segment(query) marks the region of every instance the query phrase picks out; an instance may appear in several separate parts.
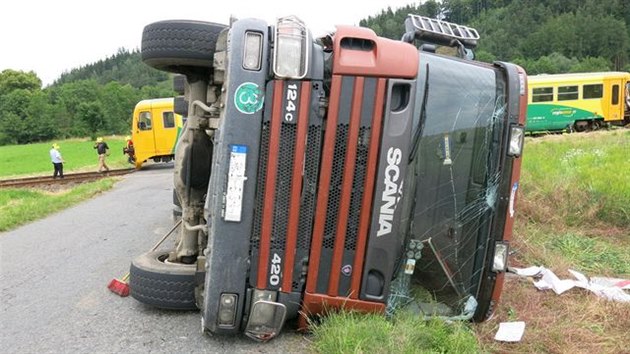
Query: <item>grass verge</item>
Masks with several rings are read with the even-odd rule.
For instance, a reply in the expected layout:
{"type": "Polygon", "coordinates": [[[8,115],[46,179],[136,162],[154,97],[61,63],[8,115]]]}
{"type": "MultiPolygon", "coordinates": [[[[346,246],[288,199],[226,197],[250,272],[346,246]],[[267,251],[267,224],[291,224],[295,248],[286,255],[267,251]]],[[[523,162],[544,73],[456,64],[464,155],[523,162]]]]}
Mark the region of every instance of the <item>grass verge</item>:
{"type": "MultiPolygon", "coordinates": [[[[69,139],[67,140],[57,140],[49,142],[19,145],[0,146],[0,178],[9,178],[23,176],[34,176],[52,174],[53,168],[49,154],[52,143],[60,144],[60,151],[65,162],[64,169],[65,173],[73,172],[96,171],[98,164],[98,156],[94,147],[94,141],[87,139],[69,139]]],[[[121,153],[125,142],[123,137],[104,137],[110,149],[110,155],[107,160],[107,164],[112,168],[133,167],[127,161],[126,156],[121,153]]]]}
{"type": "Polygon", "coordinates": [[[371,314],[362,314],[354,312],[340,312],[328,315],[320,324],[314,326],[313,333],[314,344],[313,349],[320,353],[473,353],[478,351],[477,339],[467,324],[459,322],[449,323],[439,320],[424,321],[420,318],[409,315],[400,314],[389,320],[381,315],[371,314]]]}
{"type": "Polygon", "coordinates": [[[44,190],[32,189],[4,189],[0,190],[0,232],[6,231],[69,207],[87,199],[101,192],[108,190],[115,184],[115,178],[106,178],[100,180],[79,185],[73,188],[55,192],[49,192],[44,190]]]}
{"type": "MultiPolygon", "coordinates": [[[[554,271],[562,279],[573,279],[567,269],[577,270],[588,276],[603,276],[630,279],[630,184],[630,161],[627,154],[630,147],[630,130],[551,136],[526,140],[526,144],[521,178],[522,186],[519,198],[512,248],[515,253],[509,261],[512,266],[542,265],[554,271]]],[[[496,310],[494,319],[475,326],[482,352],[609,353],[629,353],[630,344],[630,305],[604,300],[583,289],[573,289],[559,296],[551,291],[537,291],[529,280],[509,276],[504,287],[502,300],[496,310]],[[505,321],[525,321],[526,329],[522,341],[517,343],[500,343],[493,340],[499,323],[505,321]]]]}

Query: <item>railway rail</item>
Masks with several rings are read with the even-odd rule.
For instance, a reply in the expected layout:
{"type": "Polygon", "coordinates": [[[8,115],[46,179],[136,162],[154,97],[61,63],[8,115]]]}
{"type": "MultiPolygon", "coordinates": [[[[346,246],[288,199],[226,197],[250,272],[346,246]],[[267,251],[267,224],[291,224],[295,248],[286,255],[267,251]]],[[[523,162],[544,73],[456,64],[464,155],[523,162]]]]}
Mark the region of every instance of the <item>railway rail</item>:
{"type": "Polygon", "coordinates": [[[85,172],[65,174],[63,178],[54,178],[51,176],[42,176],[11,179],[0,180],[0,188],[18,188],[39,187],[45,185],[58,185],[96,180],[100,178],[124,175],[135,171],[135,168],[127,168],[123,169],[113,169],[103,173],[97,172],[85,172]]]}

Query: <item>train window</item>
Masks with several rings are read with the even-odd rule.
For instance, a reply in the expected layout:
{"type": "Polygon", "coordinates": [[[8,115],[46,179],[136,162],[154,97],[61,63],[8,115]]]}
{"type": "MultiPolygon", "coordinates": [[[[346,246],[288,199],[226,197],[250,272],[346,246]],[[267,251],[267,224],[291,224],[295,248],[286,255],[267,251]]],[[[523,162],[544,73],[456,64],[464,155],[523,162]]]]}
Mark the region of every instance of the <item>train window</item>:
{"type": "Polygon", "coordinates": [[[618,105],[619,103],[619,85],[613,85],[612,88],[612,99],[611,104],[614,105],[618,105]]]}
{"type": "Polygon", "coordinates": [[[151,130],[152,128],[152,120],[151,113],[147,111],[143,112],[140,112],[138,120],[138,128],[141,130],[151,130]]]}
{"type": "Polygon", "coordinates": [[[583,97],[584,99],[593,98],[602,98],[603,96],[603,85],[601,84],[593,84],[589,85],[584,85],[583,88],[583,97]]]}
{"type": "Polygon", "coordinates": [[[163,112],[163,124],[164,128],[171,128],[175,127],[175,120],[174,113],[172,112],[163,112]]]}
{"type": "Polygon", "coordinates": [[[570,100],[574,100],[578,99],[578,86],[561,86],[559,87],[558,88],[558,101],[570,100]]]}
{"type": "Polygon", "coordinates": [[[533,91],[532,98],[532,102],[543,102],[552,101],[553,99],[553,88],[551,87],[546,87],[542,88],[534,88],[533,91]]]}

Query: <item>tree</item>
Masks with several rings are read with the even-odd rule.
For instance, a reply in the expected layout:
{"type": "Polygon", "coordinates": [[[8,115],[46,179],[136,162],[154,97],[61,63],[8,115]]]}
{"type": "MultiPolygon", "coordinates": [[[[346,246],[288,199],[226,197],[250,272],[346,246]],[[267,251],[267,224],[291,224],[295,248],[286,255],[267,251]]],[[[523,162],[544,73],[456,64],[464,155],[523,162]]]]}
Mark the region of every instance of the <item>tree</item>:
{"type": "Polygon", "coordinates": [[[15,89],[8,93],[0,96],[0,114],[12,113],[16,115],[21,118],[25,118],[27,115],[27,108],[32,96],[32,92],[26,89],[15,89]]]}
{"type": "Polygon", "coordinates": [[[2,135],[1,136],[2,140],[2,144],[19,144],[28,142],[27,136],[25,135],[27,131],[25,122],[23,118],[12,112],[4,112],[0,117],[0,127],[2,131],[2,135]]]}
{"type": "Polygon", "coordinates": [[[73,118],[78,111],[78,106],[83,103],[100,101],[99,92],[100,87],[96,81],[97,80],[84,80],[68,83],[63,85],[58,88],[58,92],[56,94],[57,104],[62,104],[73,118]]]}
{"type": "Polygon", "coordinates": [[[88,128],[90,133],[94,136],[102,129],[105,127],[105,121],[102,104],[99,102],[83,102],[78,105],[77,110],[77,116],[80,120],[86,124],[88,128]]]}
{"type": "Polygon", "coordinates": [[[18,89],[23,89],[29,91],[36,91],[41,89],[42,83],[41,81],[33,71],[28,72],[12,70],[13,69],[5,69],[0,74],[0,96],[7,94],[18,89]]]}
{"type": "Polygon", "coordinates": [[[54,138],[58,135],[59,129],[52,114],[52,107],[48,102],[48,98],[46,94],[41,91],[37,91],[32,97],[27,108],[27,116],[25,119],[25,123],[29,136],[28,142],[49,140],[54,138]]]}
{"type": "Polygon", "coordinates": [[[141,98],[140,93],[129,84],[123,85],[117,82],[109,82],[102,90],[101,97],[106,125],[105,129],[107,133],[128,133],[131,125],[131,118],[135,105],[141,98]]]}
{"type": "Polygon", "coordinates": [[[586,58],[572,66],[568,72],[592,72],[607,71],[611,70],[610,62],[606,59],[601,57],[586,57],[586,58]]]}

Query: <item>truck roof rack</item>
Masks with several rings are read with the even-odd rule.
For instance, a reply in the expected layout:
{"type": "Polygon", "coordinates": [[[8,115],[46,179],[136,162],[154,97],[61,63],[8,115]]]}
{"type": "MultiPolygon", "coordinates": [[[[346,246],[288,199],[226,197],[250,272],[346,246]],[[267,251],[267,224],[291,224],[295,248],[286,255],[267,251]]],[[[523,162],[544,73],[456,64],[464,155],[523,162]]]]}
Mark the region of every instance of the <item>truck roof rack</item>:
{"type": "Polygon", "coordinates": [[[472,49],[476,47],[479,36],[478,32],[473,28],[427,17],[417,15],[409,14],[405,21],[405,34],[403,37],[403,41],[412,43],[414,39],[436,44],[457,47],[463,45],[465,48],[472,49]]]}

